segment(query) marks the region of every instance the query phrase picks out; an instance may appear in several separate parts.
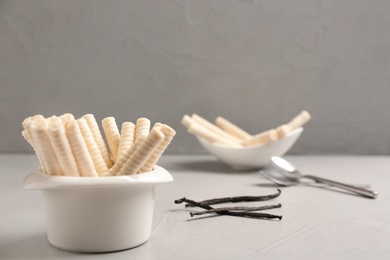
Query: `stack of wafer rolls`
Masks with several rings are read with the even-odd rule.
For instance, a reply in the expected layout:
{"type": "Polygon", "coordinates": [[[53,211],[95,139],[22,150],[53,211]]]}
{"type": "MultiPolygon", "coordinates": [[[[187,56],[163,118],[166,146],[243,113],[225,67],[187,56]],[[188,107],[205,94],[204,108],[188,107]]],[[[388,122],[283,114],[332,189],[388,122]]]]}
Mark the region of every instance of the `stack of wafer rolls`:
{"type": "Polygon", "coordinates": [[[176,132],[170,126],[157,122],[151,129],[151,121],[146,118],[139,118],[135,124],[131,122],[124,122],[119,130],[114,117],[103,118],[102,123],[104,137],[95,118],[91,113],[77,119],[71,114],[67,114],[45,118],[41,115],[36,115],[25,119],[22,124],[24,129],[21,134],[33,148],[40,163],[41,171],[49,175],[95,177],[137,174],[152,171],[161,156],[171,142],[176,132]]]}
{"type": "Polygon", "coordinates": [[[262,145],[283,138],[291,132],[307,123],[311,118],[310,114],[305,109],[287,123],[279,126],[273,129],[271,129],[252,135],[238,126],[224,118],[220,116],[216,118],[214,124],[196,114],[191,115],[193,116],[184,115],[181,122],[187,129],[189,133],[205,139],[210,142],[216,144],[230,148],[248,147],[258,145],[262,145]]]}

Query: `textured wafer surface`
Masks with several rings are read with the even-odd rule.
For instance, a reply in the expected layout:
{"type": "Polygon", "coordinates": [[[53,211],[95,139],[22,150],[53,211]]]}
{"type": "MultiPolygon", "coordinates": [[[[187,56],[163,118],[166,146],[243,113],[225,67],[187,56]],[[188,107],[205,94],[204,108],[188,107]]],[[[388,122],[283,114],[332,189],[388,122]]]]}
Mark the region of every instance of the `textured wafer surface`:
{"type": "Polygon", "coordinates": [[[149,134],[151,123],[149,119],[142,117],[140,118],[138,118],[136,122],[135,135],[135,139],[136,139],[140,136],[146,136],[149,134]]]}
{"type": "Polygon", "coordinates": [[[124,122],[122,125],[120,135],[120,139],[118,151],[118,158],[120,158],[122,154],[123,154],[131,147],[134,142],[135,132],[135,124],[131,122],[124,122]]]}
{"type": "Polygon", "coordinates": [[[40,151],[41,157],[44,163],[46,172],[50,175],[62,175],[62,171],[51,143],[47,131],[47,123],[45,119],[40,118],[36,118],[31,124],[30,128],[32,136],[36,145],[40,151]]]}
{"type": "Polygon", "coordinates": [[[140,170],[142,166],[147,160],[157,146],[162,142],[164,138],[164,134],[160,130],[156,129],[152,129],[150,133],[142,143],[138,146],[136,150],[126,162],[120,171],[118,175],[129,175],[136,174],[140,170]]]}
{"type": "Polygon", "coordinates": [[[118,174],[124,165],[129,159],[136,150],[141,143],[146,139],[146,136],[139,136],[139,137],[131,146],[127,151],[120,156],[118,160],[114,165],[109,171],[109,174],[113,176],[118,175],[118,174]]]}
{"type": "Polygon", "coordinates": [[[57,158],[59,164],[61,168],[63,175],[68,176],[80,176],[75,159],[74,159],[72,151],[66,135],[65,129],[62,120],[58,117],[52,117],[47,120],[48,124],[47,130],[50,141],[57,158]]]}
{"type": "Polygon", "coordinates": [[[77,119],[78,124],[86,145],[89,153],[92,159],[95,169],[98,174],[98,175],[102,175],[108,171],[108,168],[105,162],[102,154],[95,140],[91,130],[88,125],[86,120],[83,118],[77,119]]]}
{"type": "Polygon", "coordinates": [[[219,117],[216,118],[215,123],[217,125],[224,130],[233,136],[234,136],[240,140],[245,140],[251,138],[252,136],[247,132],[231,122],[224,118],[219,116],[219,117]]]}
{"type": "Polygon", "coordinates": [[[156,148],[142,167],[140,171],[141,173],[144,172],[152,171],[154,168],[157,162],[163,153],[169,145],[171,142],[176,133],[174,129],[173,129],[167,125],[159,124],[155,124],[154,128],[156,128],[160,130],[164,135],[164,139],[163,140],[156,148]]]}
{"type": "Polygon", "coordinates": [[[106,164],[108,168],[112,167],[113,163],[110,155],[102,135],[97,122],[93,114],[87,114],[82,117],[86,120],[86,121],[90,129],[102,155],[106,164]]]}
{"type": "Polygon", "coordinates": [[[98,175],[95,169],[93,161],[83,137],[78,124],[76,120],[68,121],[67,128],[67,136],[75,159],[81,176],[89,177],[97,177],[98,175]]]}
{"type": "Polygon", "coordinates": [[[103,128],[109,148],[113,159],[114,163],[117,161],[119,144],[120,140],[120,134],[114,117],[107,117],[102,120],[102,124],[103,128]]]}

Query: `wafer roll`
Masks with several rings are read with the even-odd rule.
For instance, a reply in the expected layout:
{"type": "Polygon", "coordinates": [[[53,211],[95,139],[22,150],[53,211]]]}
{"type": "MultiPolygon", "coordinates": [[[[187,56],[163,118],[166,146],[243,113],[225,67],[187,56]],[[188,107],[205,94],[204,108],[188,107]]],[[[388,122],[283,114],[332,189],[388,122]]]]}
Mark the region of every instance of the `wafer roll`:
{"type": "Polygon", "coordinates": [[[99,148],[87,123],[85,119],[81,118],[76,120],[79,126],[81,132],[94,165],[95,169],[99,176],[102,175],[108,171],[108,168],[104,160],[99,148]]]}
{"type": "Polygon", "coordinates": [[[192,123],[188,129],[188,132],[195,135],[203,138],[213,143],[217,143],[221,145],[223,145],[227,147],[231,147],[236,148],[241,147],[241,145],[237,143],[223,137],[211,131],[198,123],[192,123]]]}
{"type": "Polygon", "coordinates": [[[140,136],[146,135],[147,136],[149,134],[150,128],[151,123],[149,119],[142,117],[140,118],[138,118],[136,122],[135,133],[135,139],[137,139],[139,135],[140,136]]]}
{"type": "Polygon", "coordinates": [[[35,149],[34,146],[32,138],[30,134],[30,133],[27,132],[25,128],[21,133],[25,140],[35,149]]]}
{"type": "Polygon", "coordinates": [[[242,141],[242,145],[245,146],[249,146],[263,144],[268,143],[274,141],[278,139],[278,134],[276,130],[272,129],[258,134],[249,139],[242,141]]]}
{"type": "Polygon", "coordinates": [[[40,164],[41,171],[45,173],[47,171],[46,170],[42,156],[39,150],[39,147],[36,145],[32,136],[30,127],[32,122],[33,119],[34,121],[34,118],[39,118],[43,119],[45,118],[41,115],[37,115],[35,116],[26,118],[22,123],[24,130],[22,131],[22,135],[31,146],[32,146],[40,164]]]}
{"type": "Polygon", "coordinates": [[[32,122],[30,127],[32,136],[35,144],[38,148],[41,154],[41,157],[44,163],[47,174],[52,175],[62,175],[62,171],[51,143],[47,131],[47,123],[45,119],[41,118],[35,118],[32,122]]]}
{"type": "Polygon", "coordinates": [[[131,147],[134,142],[135,131],[135,127],[134,123],[130,122],[124,122],[122,125],[121,129],[119,145],[118,152],[118,158],[120,158],[122,154],[123,154],[131,147]]]}
{"type": "Polygon", "coordinates": [[[291,129],[291,131],[300,127],[309,121],[311,118],[310,114],[307,111],[303,110],[303,111],[291,120],[288,124],[291,129]]]}
{"type": "Polygon", "coordinates": [[[197,122],[194,119],[187,115],[184,115],[181,121],[181,124],[187,128],[189,128],[192,123],[197,122]]]}
{"type": "Polygon", "coordinates": [[[140,171],[141,173],[143,172],[147,172],[152,171],[156,164],[159,159],[168,146],[171,142],[173,138],[176,133],[174,129],[173,129],[167,125],[157,124],[155,124],[154,128],[156,128],[160,130],[164,135],[164,139],[157,147],[142,167],[140,171]]]}
{"type": "Polygon", "coordinates": [[[63,173],[63,175],[68,176],[80,176],[75,160],[73,156],[71,148],[66,135],[64,125],[63,127],[62,120],[58,117],[50,117],[47,121],[47,129],[48,135],[56,156],[63,173]]]}
{"type": "Polygon", "coordinates": [[[108,168],[111,168],[113,164],[108,150],[100,130],[97,122],[93,114],[87,114],[82,117],[82,119],[83,117],[86,121],[90,129],[102,155],[105,162],[108,168]]]}
{"type": "Polygon", "coordinates": [[[120,134],[114,117],[107,117],[102,120],[102,124],[103,128],[107,141],[114,163],[117,161],[119,144],[120,138],[120,134]]]}
{"type": "Polygon", "coordinates": [[[228,133],[242,141],[248,139],[252,138],[252,136],[248,133],[236,125],[232,123],[226,119],[220,116],[216,118],[215,123],[215,124],[228,133]]]}
{"type": "Polygon", "coordinates": [[[285,124],[283,125],[282,125],[275,129],[278,135],[278,137],[279,139],[284,137],[285,136],[292,131],[291,130],[291,129],[289,125],[285,124]]]}
{"type": "Polygon", "coordinates": [[[192,117],[193,119],[206,128],[215,133],[231,141],[236,143],[240,143],[241,140],[227,132],[218,127],[205,119],[196,114],[193,114],[192,117]]]}
{"type": "Polygon", "coordinates": [[[161,130],[161,128],[162,128],[164,124],[160,123],[161,122],[156,122],[153,127],[154,128],[159,129],[157,130],[161,130]]]}
{"type": "Polygon", "coordinates": [[[93,161],[83,137],[78,124],[76,120],[71,120],[73,121],[68,121],[67,126],[67,135],[72,151],[74,157],[76,161],[79,172],[81,176],[88,177],[98,177],[97,171],[95,169],[93,161]]]}
{"type": "Polygon", "coordinates": [[[146,139],[140,144],[136,150],[126,162],[122,168],[119,172],[119,175],[129,175],[136,174],[154,151],[154,150],[164,139],[164,134],[160,130],[156,129],[152,129],[146,139]]]}
{"type": "Polygon", "coordinates": [[[31,133],[30,127],[32,120],[33,117],[27,117],[22,123],[24,129],[24,133],[22,132],[23,137],[29,142],[32,147],[34,147],[34,143],[32,138],[31,133]]]}
{"type": "Polygon", "coordinates": [[[65,127],[66,130],[66,126],[69,121],[75,120],[75,119],[74,115],[69,113],[66,113],[62,115],[61,114],[60,118],[62,122],[62,123],[65,127]]]}
{"type": "Polygon", "coordinates": [[[146,136],[139,136],[139,138],[134,142],[133,143],[130,148],[121,155],[118,160],[113,166],[114,167],[110,168],[108,173],[113,176],[117,175],[122,168],[123,166],[135,151],[138,147],[146,138],[146,136]]]}

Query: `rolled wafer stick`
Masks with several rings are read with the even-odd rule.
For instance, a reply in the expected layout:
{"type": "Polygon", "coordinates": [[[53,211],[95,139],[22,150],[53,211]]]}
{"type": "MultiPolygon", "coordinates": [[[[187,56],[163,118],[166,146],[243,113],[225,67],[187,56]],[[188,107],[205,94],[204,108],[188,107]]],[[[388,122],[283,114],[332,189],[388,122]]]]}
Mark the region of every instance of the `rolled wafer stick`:
{"type": "Polygon", "coordinates": [[[291,132],[291,127],[289,125],[285,124],[280,126],[275,129],[278,135],[278,137],[279,139],[284,137],[285,136],[290,132],[291,132]]]}
{"type": "Polygon", "coordinates": [[[108,168],[111,168],[113,164],[108,150],[100,130],[97,122],[93,114],[87,114],[81,117],[86,120],[86,121],[90,129],[102,155],[105,162],[108,168]]]}
{"type": "Polygon", "coordinates": [[[236,125],[224,118],[220,116],[216,118],[215,123],[215,124],[228,133],[242,141],[243,140],[249,139],[252,138],[252,135],[251,135],[236,125]]]}
{"type": "Polygon", "coordinates": [[[121,169],[118,174],[121,175],[131,175],[136,174],[154,151],[154,150],[164,139],[164,134],[160,130],[156,129],[152,129],[149,134],[143,142],[138,146],[136,150],[126,162],[121,169]]]}
{"type": "Polygon", "coordinates": [[[114,117],[107,117],[102,120],[102,124],[103,128],[111,154],[113,158],[114,164],[117,160],[118,154],[118,150],[120,138],[120,134],[114,117]]]}
{"type": "Polygon", "coordinates": [[[211,131],[198,123],[192,123],[188,129],[188,132],[195,135],[203,138],[213,143],[217,143],[221,145],[223,145],[227,147],[232,147],[236,148],[241,147],[241,144],[239,144],[221,136],[211,131]]]}
{"type": "Polygon", "coordinates": [[[153,127],[153,128],[157,128],[157,129],[161,130],[161,128],[165,125],[159,122],[156,122],[153,127]]]}
{"type": "Polygon", "coordinates": [[[134,123],[130,122],[124,122],[122,125],[120,134],[120,138],[118,152],[118,158],[120,158],[122,154],[123,154],[131,147],[134,142],[135,131],[135,127],[134,123]]]}
{"type": "Polygon", "coordinates": [[[22,123],[22,125],[24,129],[24,135],[22,132],[23,137],[34,147],[34,143],[31,134],[30,126],[33,119],[33,117],[27,117],[22,123]]]}
{"type": "Polygon", "coordinates": [[[110,168],[108,172],[109,174],[109,175],[113,176],[117,175],[122,168],[123,166],[135,151],[140,144],[146,139],[146,136],[139,136],[137,140],[134,142],[133,143],[129,149],[119,157],[118,161],[114,164],[112,168],[110,168]]]}
{"type": "Polygon", "coordinates": [[[32,139],[31,134],[26,131],[26,129],[24,129],[21,133],[22,135],[29,144],[34,148],[33,140],[32,139]]]}
{"type": "Polygon", "coordinates": [[[65,129],[63,125],[62,120],[58,117],[53,116],[47,119],[47,130],[49,138],[56,156],[59,164],[63,173],[63,175],[68,176],[80,176],[75,159],[74,159],[71,148],[66,135],[65,129]]]}
{"type": "Polygon", "coordinates": [[[215,133],[231,141],[236,143],[240,143],[241,140],[227,132],[213,124],[212,123],[196,114],[193,114],[192,117],[193,119],[202,125],[206,128],[215,133]]]}
{"type": "Polygon", "coordinates": [[[104,160],[100,150],[93,136],[92,132],[84,118],[82,118],[76,119],[83,137],[89,153],[91,157],[96,171],[99,176],[102,175],[108,171],[108,168],[104,160]]]}
{"type": "Polygon", "coordinates": [[[68,122],[68,121],[75,120],[75,119],[74,115],[69,113],[66,113],[62,115],[61,114],[60,118],[62,122],[62,123],[65,127],[66,129],[66,126],[68,122]]]}
{"type": "Polygon", "coordinates": [[[187,128],[189,128],[192,123],[197,122],[194,119],[187,115],[184,115],[181,121],[181,124],[187,128]]]}
{"type": "Polygon", "coordinates": [[[300,127],[309,121],[311,118],[310,114],[305,110],[304,110],[301,112],[295,117],[287,124],[291,129],[291,131],[296,129],[300,127]]]}
{"type": "Polygon", "coordinates": [[[255,145],[264,144],[277,140],[279,137],[277,131],[273,129],[267,131],[265,131],[256,135],[249,139],[242,141],[242,145],[245,146],[250,146],[255,145]]]}
{"type": "Polygon", "coordinates": [[[142,117],[140,118],[138,118],[136,122],[135,133],[135,139],[139,138],[137,137],[140,136],[145,135],[147,136],[149,134],[150,128],[151,123],[149,119],[142,117]]]}
{"type": "Polygon", "coordinates": [[[42,156],[39,150],[39,147],[36,145],[32,136],[30,126],[34,118],[39,118],[43,119],[44,117],[41,115],[37,115],[35,116],[26,118],[22,123],[24,130],[22,131],[22,135],[31,146],[32,146],[40,164],[41,171],[45,173],[46,173],[46,170],[42,156]]]}
{"type": "Polygon", "coordinates": [[[154,128],[161,128],[159,129],[164,135],[164,140],[159,144],[151,155],[147,160],[140,170],[141,174],[143,172],[148,172],[153,170],[157,162],[163,153],[169,145],[171,142],[176,133],[174,129],[173,129],[167,125],[157,124],[155,124],[154,128]]]}
{"type": "Polygon", "coordinates": [[[30,126],[32,136],[35,144],[38,148],[41,154],[41,157],[44,163],[47,174],[52,175],[62,175],[62,171],[51,143],[47,131],[47,123],[45,119],[41,118],[35,118],[32,122],[30,126]]]}
{"type": "Polygon", "coordinates": [[[81,176],[88,177],[98,177],[97,171],[95,169],[93,161],[83,137],[78,124],[76,120],[72,120],[67,122],[67,129],[66,133],[72,150],[73,155],[76,161],[79,172],[81,176]]]}

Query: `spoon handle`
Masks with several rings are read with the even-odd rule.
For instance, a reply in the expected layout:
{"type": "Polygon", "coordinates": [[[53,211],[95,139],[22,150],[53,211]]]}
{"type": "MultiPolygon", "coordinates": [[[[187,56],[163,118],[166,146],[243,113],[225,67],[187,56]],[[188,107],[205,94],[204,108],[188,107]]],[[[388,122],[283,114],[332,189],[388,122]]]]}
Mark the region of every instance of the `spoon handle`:
{"type": "Polygon", "coordinates": [[[301,176],[305,178],[311,179],[319,183],[327,184],[331,186],[346,190],[362,195],[366,197],[375,199],[377,197],[378,193],[375,191],[346,184],[330,180],[315,176],[309,175],[308,175],[301,176]]]}

